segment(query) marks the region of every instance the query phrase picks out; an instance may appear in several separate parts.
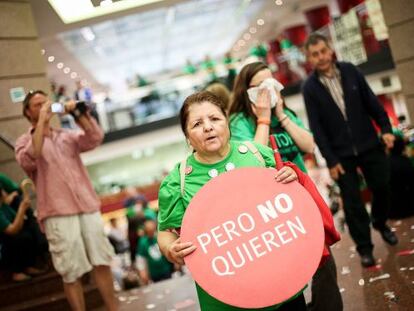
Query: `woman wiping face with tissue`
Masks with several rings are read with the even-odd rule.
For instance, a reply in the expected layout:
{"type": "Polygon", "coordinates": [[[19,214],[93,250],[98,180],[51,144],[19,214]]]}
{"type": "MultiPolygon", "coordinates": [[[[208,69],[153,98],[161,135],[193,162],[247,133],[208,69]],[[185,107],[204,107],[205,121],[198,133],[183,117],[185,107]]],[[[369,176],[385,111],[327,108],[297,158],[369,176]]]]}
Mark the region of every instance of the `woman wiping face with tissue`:
{"type": "Polygon", "coordinates": [[[244,66],[236,78],[233,90],[233,96],[230,108],[230,119],[231,139],[238,141],[254,141],[266,145],[268,144],[268,138],[270,134],[274,135],[278,144],[283,160],[293,162],[306,172],[302,155],[304,153],[313,153],[314,145],[313,135],[305,128],[302,122],[293,111],[287,108],[284,104],[280,92],[283,88],[283,85],[273,78],[271,71],[266,65],[260,62],[256,62],[244,66]]]}

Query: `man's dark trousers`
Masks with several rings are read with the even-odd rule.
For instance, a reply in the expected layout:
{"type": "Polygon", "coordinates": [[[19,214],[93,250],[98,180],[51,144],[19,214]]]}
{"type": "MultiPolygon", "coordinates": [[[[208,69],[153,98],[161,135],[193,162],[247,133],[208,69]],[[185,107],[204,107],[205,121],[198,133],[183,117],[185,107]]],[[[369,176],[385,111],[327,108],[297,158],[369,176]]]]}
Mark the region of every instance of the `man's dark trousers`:
{"type": "Polygon", "coordinates": [[[351,235],[357,246],[357,251],[361,254],[371,253],[373,248],[370,232],[370,218],[361,197],[360,186],[360,179],[357,172],[358,167],[361,169],[367,184],[372,193],[371,217],[374,228],[381,230],[385,228],[390,202],[390,176],[389,161],[380,144],[378,147],[367,151],[356,156],[340,158],[340,162],[345,171],[345,175],[340,175],[338,182],[341,191],[346,221],[351,235]]]}

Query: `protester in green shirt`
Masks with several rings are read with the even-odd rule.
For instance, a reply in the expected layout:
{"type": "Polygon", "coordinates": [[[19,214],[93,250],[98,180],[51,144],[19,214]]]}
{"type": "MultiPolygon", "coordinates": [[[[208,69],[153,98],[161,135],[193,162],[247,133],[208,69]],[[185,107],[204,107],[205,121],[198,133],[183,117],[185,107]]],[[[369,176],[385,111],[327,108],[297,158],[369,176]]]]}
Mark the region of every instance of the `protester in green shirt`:
{"type": "MultiPolygon", "coordinates": [[[[274,167],[273,151],[268,147],[253,143],[248,146],[239,142],[230,142],[230,131],[227,117],[221,100],[210,92],[204,91],[189,96],[184,102],[180,112],[181,127],[189,143],[195,151],[186,159],[186,163],[178,164],[162,182],[159,193],[158,242],[162,252],[172,263],[184,264],[183,258],[194,251],[196,247],[190,242],[180,240],[178,233],[187,207],[194,195],[212,178],[224,172],[242,167],[274,167]],[[254,153],[248,148],[254,148],[254,152],[260,152],[260,158],[254,153]],[[181,177],[184,177],[184,183],[181,185],[181,177]]],[[[197,285],[197,291],[201,309],[203,311],[247,310],[225,304],[211,296],[197,285]]],[[[307,310],[302,292],[298,293],[282,304],[255,310],[307,310]]],[[[296,180],[298,176],[292,167],[286,165],[280,170],[275,172],[276,182],[286,183],[296,180]]],[[[284,286],[280,284],[275,284],[275,292],[278,286],[284,286]]]]}
{"type": "Polygon", "coordinates": [[[2,260],[7,270],[12,271],[12,279],[15,281],[24,281],[30,279],[30,275],[36,275],[43,272],[35,267],[36,257],[46,251],[45,247],[40,245],[36,239],[36,235],[32,234],[32,230],[25,222],[25,213],[30,207],[30,198],[23,198],[20,202],[17,212],[6,203],[7,199],[7,194],[1,183],[0,185],[0,234],[1,254],[2,260]]]}
{"type": "Polygon", "coordinates": [[[274,135],[279,148],[280,153],[284,161],[290,161],[296,164],[302,171],[306,172],[302,153],[313,152],[315,144],[311,133],[305,129],[301,120],[289,109],[284,104],[280,93],[276,90],[271,90],[277,95],[277,101],[272,109],[272,100],[270,92],[265,88],[260,90],[255,104],[248,97],[248,89],[260,86],[262,82],[268,79],[273,79],[272,73],[264,63],[256,62],[244,66],[237,77],[235,82],[230,110],[230,127],[233,140],[242,141],[254,141],[266,145],[270,134],[274,135]]]}
{"type": "Polygon", "coordinates": [[[151,281],[155,282],[167,279],[171,277],[174,268],[173,264],[169,262],[161,252],[157,243],[157,238],[156,234],[157,226],[156,221],[152,219],[147,219],[144,224],[144,236],[141,237],[137,249],[137,267],[142,283],[146,285],[151,281]]]}
{"type": "MultiPolygon", "coordinates": [[[[266,65],[260,62],[256,62],[244,66],[236,78],[230,110],[230,127],[232,135],[232,139],[240,141],[254,141],[266,145],[270,134],[274,136],[278,145],[280,154],[283,160],[295,163],[302,171],[306,173],[303,153],[312,153],[315,146],[313,137],[293,111],[284,106],[282,95],[276,89],[270,91],[266,89],[260,90],[255,103],[250,100],[248,93],[249,88],[260,86],[266,79],[273,79],[272,73],[266,65]],[[274,92],[278,99],[273,109],[271,101],[272,101],[270,92],[274,92]]],[[[312,301],[309,306],[310,311],[317,311],[332,310],[341,311],[343,307],[342,299],[337,282],[336,266],[332,255],[325,264],[318,269],[313,278],[312,285],[312,301]]]]}

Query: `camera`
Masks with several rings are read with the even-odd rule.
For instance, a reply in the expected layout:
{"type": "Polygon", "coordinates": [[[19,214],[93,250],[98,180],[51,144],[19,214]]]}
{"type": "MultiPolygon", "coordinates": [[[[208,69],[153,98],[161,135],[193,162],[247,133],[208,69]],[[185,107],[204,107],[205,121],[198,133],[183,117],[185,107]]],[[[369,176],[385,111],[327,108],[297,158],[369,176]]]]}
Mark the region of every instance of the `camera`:
{"type": "Polygon", "coordinates": [[[65,112],[65,108],[63,104],[58,102],[56,102],[51,104],[51,112],[54,113],[63,113],[65,112]]]}
{"type": "Polygon", "coordinates": [[[77,119],[81,116],[85,114],[88,110],[88,108],[87,104],[83,101],[78,101],[80,102],[76,102],[76,108],[72,111],[70,112],[72,116],[76,119],[77,119]]]}

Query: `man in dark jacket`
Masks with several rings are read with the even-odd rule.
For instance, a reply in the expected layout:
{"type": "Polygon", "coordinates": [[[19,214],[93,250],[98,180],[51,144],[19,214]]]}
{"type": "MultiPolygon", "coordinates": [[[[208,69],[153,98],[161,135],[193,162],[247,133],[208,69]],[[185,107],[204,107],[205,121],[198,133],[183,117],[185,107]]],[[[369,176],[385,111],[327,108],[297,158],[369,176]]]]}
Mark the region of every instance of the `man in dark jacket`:
{"type": "Polygon", "coordinates": [[[386,148],[392,148],[394,140],[388,116],[367,83],[364,77],[353,64],[342,62],[334,62],[333,57],[333,52],[324,36],[317,34],[311,34],[305,46],[308,60],[315,69],[304,84],[303,93],[310,126],[318,146],[328,165],[331,177],[338,182],[343,200],[346,220],[350,233],[357,246],[358,251],[361,257],[361,264],[366,267],[375,265],[375,260],[373,256],[373,246],[370,233],[370,218],[361,199],[357,169],[360,168],[373,195],[371,214],[371,218],[374,228],[380,232],[384,241],[391,245],[396,245],[398,241],[395,235],[386,224],[387,217],[390,204],[390,189],[389,185],[390,175],[389,164],[380,141],[373,125],[372,120],[381,128],[382,140],[386,148]]]}

